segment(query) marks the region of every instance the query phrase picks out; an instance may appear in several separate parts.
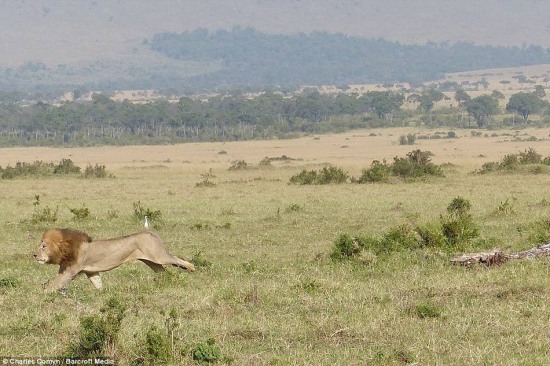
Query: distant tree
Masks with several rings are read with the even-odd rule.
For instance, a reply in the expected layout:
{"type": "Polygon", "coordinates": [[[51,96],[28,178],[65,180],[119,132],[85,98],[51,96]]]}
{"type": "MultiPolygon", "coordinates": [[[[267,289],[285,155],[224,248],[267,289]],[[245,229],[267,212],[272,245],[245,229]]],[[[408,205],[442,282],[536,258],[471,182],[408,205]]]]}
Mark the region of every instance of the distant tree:
{"type": "Polygon", "coordinates": [[[508,85],[512,83],[508,80],[502,80],[499,82],[502,86],[503,84],[503,88],[506,86],[504,85],[508,85]]]}
{"type": "Polygon", "coordinates": [[[473,117],[475,118],[479,127],[483,127],[487,125],[488,119],[499,112],[498,101],[493,97],[489,95],[482,95],[472,99],[472,100],[466,104],[466,108],[467,112],[473,117]]]}
{"type": "Polygon", "coordinates": [[[460,107],[465,107],[467,103],[471,101],[471,97],[462,89],[455,91],[455,95],[454,97],[455,99],[458,103],[460,107]]]}
{"type": "Polygon", "coordinates": [[[541,85],[536,85],[535,87],[535,91],[532,93],[536,96],[540,98],[544,98],[546,95],[546,93],[543,86],[541,85]]]}
{"type": "Polygon", "coordinates": [[[543,100],[538,97],[533,93],[527,93],[521,92],[511,96],[506,106],[506,111],[518,114],[522,116],[525,123],[531,114],[541,113],[548,104],[543,100]]]}
{"type": "Polygon", "coordinates": [[[427,112],[431,111],[436,103],[444,98],[444,94],[440,91],[434,89],[430,89],[428,90],[423,92],[420,96],[420,101],[419,108],[427,112]]]}
{"type": "Polygon", "coordinates": [[[366,106],[370,109],[376,113],[379,118],[386,118],[391,116],[395,112],[400,109],[404,101],[404,96],[400,93],[395,93],[387,91],[385,92],[373,91],[365,94],[362,98],[366,106]]]}
{"type": "Polygon", "coordinates": [[[463,122],[464,116],[464,111],[466,107],[467,104],[471,101],[471,97],[462,89],[458,89],[455,93],[454,99],[458,102],[461,113],[461,123],[463,122]]]}
{"type": "Polygon", "coordinates": [[[494,98],[498,100],[502,100],[506,98],[505,97],[504,94],[497,90],[493,90],[492,94],[490,95],[494,98]]]}
{"type": "Polygon", "coordinates": [[[527,81],[527,77],[524,75],[514,75],[516,76],[512,76],[512,78],[517,80],[520,84],[528,82],[527,81]]]}

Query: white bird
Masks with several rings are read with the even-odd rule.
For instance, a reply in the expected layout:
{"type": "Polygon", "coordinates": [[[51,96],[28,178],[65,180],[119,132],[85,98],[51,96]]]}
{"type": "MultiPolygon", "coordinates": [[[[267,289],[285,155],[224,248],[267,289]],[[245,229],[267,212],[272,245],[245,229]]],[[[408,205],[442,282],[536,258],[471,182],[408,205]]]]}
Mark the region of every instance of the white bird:
{"type": "Polygon", "coordinates": [[[149,218],[146,214],[144,217],[144,226],[146,229],[150,229],[151,225],[150,224],[149,218]]]}

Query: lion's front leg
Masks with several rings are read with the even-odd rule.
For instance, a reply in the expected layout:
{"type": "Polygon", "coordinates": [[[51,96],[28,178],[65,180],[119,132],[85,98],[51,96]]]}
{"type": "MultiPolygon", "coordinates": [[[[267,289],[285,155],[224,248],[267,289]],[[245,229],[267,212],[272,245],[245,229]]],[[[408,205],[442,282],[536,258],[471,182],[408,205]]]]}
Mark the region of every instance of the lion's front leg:
{"type": "Polygon", "coordinates": [[[63,293],[66,293],[68,283],[79,273],[75,271],[68,269],[64,271],[60,271],[58,275],[51,284],[48,285],[46,289],[48,292],[52,292],[58,290],[63,293]]]}
{"type": "Polygon", "coordinates": [[[92,273],[86,273],[86,274],[88,278],[92,283],[96,289],[101,290],[103,289],[102,281],[100,276],[98,272],[94,272],[92,273]]]}

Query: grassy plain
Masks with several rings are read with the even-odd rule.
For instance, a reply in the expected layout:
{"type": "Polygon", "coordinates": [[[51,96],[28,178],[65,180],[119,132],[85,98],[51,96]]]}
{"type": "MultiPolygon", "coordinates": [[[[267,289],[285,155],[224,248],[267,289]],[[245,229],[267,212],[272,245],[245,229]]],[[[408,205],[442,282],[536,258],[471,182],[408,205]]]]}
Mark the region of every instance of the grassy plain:
{"type": "Polygon", "coordinates": [[[379,129],[289,140],[149,146],[60,149],[43,148],[1,149],[0,166],[33,160],[54,161],[70,157],[77,165],[105,164],[115,178],[95,179],[64,177],[1,180],[0,241],[0,306],[4,318],[0,325],[0,356],[61,356],[79,335],[79,318],[96,314],[109,298],[116,297],[127,306],[116,349],[109,351],[124,365],[147,359],[146,333],[153,328],[168,332],[166,320],[171,309],[176,313],[172,364],[193,364],[190,349],[209,338],[215,338],[226,361],[236,365],[491,364],[545,365],[550,357],[550,342],[548,338],[550,261],[540,260],[507,263],[497,268],[459,268],[448,264],[453,253],[431,250],[405,251],[364,263],[331,261],[328,257],[335,239],[342,233],[376,235],[403,223],[422,223],[437,220],[452,199],[460,195],[471,201],[473,218],[480,224],[482,240],[475,249],[491,249],[494,245],[508,251],[526,249],[534,245],[529,236],[533,223],[550,217],[550,174],[470,174],[487,161],[500,161],[505,154],[519,152],[531,147],[544,156],[550,156],[549,129],[489,132],[487,137],[472,137],[469,131],[457,130],[458,139],[417,140],[417,146],[399,146],[398,136],[414,132],[430,136],[436,131],[404,129],[379,129]],[[142,223],[133,219],[133,203],[139,201],[146,208],[162,211],[157,229],[169,251],[188,258],[198,253],[213,264],[190,274],[173,269],[157,275],[140,263],[127,264],[102,275],[106,290],[98,293],[84,277],[75,278],[67,296],[43,294],[41,287],[57,273],[56,266],[40,266],[30,257],[44,229],[54,226],[80,228],[95,238],[106,238],[142,230],[142,223]],[[446,164],[445,177],[406,183],[311,186],[288,185],[289,178],[304,168],[313,169],[330,162],[356,176],[374,160],[391,159],[417,148],[434,152],[433,163],[446,164]],[[57,223],[29,223],[34,211],[58,207],[57,223]],[[69,209],[87,206],[91,218],[76,221],[69,209]],[[296,159],[274,162],[270,168],[257,166],[264,156],[296,159]],[[250,168],[237,171],[228,170],[234,160],[245,160],[250,168]],[[216,185],[196,186],[207,178],[216,185]],[[498,210],[507,199],[512,209],[498,210]],[[33,205],[35,195],[40,195],[40,206],[33,205]],[[428,317],[420,309],[435,309],[428,317]],[[538,141],[524,141],[534,135],[538,141]]]}

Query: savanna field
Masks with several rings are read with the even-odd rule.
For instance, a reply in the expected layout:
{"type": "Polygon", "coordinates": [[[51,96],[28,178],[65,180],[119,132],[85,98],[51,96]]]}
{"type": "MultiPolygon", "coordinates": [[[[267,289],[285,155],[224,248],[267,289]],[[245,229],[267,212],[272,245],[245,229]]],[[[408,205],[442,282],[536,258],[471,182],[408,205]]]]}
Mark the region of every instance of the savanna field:
{"type": "Polygon", "coordinates": [[[285,140],[146,146],[80,148],[5,148],[0,151],[0,167],[13,166],[18,162],[72,160],[77,166],[104,165],[110,177],[88,179],[76,174],[1,179],[0,242],[0,356],[26,357],[105,356],[122,365],[151,364],[198,364],[205,361],[237,365],[383,365],[391,364],[446,365],[546,365],[550,359],[548,324],[550,317],[550,262],[545,259],[511,261],[492,268],[452,266],[449,259],[463,253],[485,251],[498,247],[507,252],[524,250],[550,240],[550,169],[547,165],[479,174],[483,164],[532,149],[544,157],[550,156],[550,128],[474,132],[459,129],[456,138],[416,139],[415,145],[399,145],[401,135],[446,136],[447,130],[377,129],[285,140]],[[57,265],[39,265],[31,256],[46,228],[69,227],[85,231],[97,240],[143,231],[142,213],[149,214],[168,251],[194,262],[198,270],[192,274],[170,267],[166,273],[155,273],[141,262],[127,263],[102,275],[105,289],[99,293],[83,275],[71,282],[67,295],[44,293],[43,286],[57,275],[57,265]],[[478,235],[459,246],[414,246],[381,253],[365,249],[358,256],[336,260],[331,255],[340,236],[380,238],[398,227],[433,227],[446,215],[449,204],[458,196],[468,201],[478,235]],[[405,180],[394,177],[386,183],[352,183],[313,185],[289,184],[289,179],[304,170],[318,170],[330,163],[357,178],[374,160],[391,162],[415,149],[432,152],[431,161],[441,166],[444,175],[405,180]],[[271,163],[259,164],[267,156],[271,163]]]}

